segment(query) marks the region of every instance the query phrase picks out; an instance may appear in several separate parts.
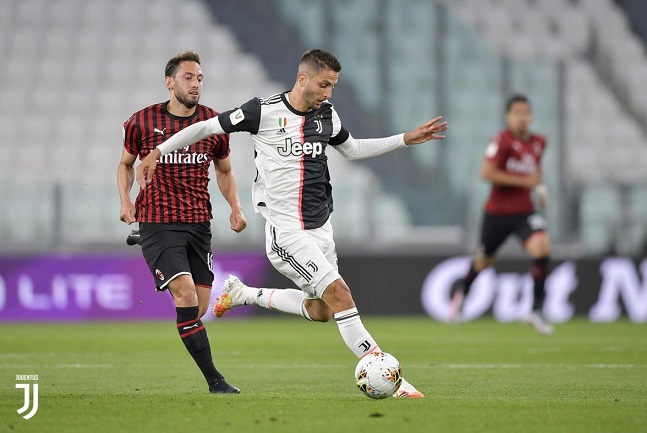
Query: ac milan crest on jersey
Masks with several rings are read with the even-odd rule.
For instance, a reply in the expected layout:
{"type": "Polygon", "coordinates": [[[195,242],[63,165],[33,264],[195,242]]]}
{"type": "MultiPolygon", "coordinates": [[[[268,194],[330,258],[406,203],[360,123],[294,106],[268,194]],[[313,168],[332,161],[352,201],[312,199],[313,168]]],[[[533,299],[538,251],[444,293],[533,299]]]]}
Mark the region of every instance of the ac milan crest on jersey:
{"type": "MultiPolygon", "coordinates": [[[[208,189],[209,167],[213,160],[226,158],[229,153],[229,139],[228,135],[210,137],[192,145],[161,156],[151,184],[139,193],[135,203],[136,209],[136,218],[137,222],[162,223],[196,223],[207,222],[212,219],[211,206],[208,189]]],[[[124,123],[124,147],[130,154],[138,155],[141,160],[156,147],[178,131],[191,124],[214,117],[218,113],[207,106],[197,105],[195,114],[185,118],[172,115],[166,110],[167,102],[150,106],[135,113],[124,123]]]]}

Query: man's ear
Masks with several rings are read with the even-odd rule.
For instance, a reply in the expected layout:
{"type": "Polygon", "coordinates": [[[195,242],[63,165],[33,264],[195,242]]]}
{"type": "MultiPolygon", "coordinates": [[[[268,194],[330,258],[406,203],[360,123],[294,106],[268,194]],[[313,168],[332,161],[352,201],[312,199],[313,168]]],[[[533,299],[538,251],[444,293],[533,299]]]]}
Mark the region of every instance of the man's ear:
{"type": "Polygon", "coordinates": [[[301,87],[304,87],[307,80],[307,74],[304,72],[298,72],[297,79],[297,81],[301,87]]]}

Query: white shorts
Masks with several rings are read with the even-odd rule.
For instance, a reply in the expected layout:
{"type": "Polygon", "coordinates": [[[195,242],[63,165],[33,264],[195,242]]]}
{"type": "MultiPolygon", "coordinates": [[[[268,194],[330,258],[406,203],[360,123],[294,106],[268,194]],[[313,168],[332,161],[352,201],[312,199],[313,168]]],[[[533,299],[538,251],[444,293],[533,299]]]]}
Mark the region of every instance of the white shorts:
{"type": "Polygon", "coordinates": [[[331,223],[329,219],[321,228],[306,230],[283,230],[266,222],[265,230],[266,234],[266,254],[272,264],[280,273],[289,278],[311,298],[321,298],[327,286],[340,277],[338,271],[337,258],[331,223]]]}

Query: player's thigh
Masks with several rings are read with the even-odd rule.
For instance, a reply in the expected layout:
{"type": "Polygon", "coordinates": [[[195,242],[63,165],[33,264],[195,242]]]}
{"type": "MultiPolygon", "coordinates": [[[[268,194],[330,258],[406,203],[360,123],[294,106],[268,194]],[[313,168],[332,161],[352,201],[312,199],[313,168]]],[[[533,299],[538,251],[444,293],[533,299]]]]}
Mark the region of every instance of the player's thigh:
{"type": "Polygon", "coordinates": [[[176,306],[185,307],[190,307],[198,304],[198,299],[194,283],[190,274],[181,274],[171,280],[166,287],[171,294],[175,302],[176,306]]]}
{"type": "Polygon", "coordinates": [[[304,230],[283,230],[266,223],[266,255],[272,264],[280,273],[289,278],[310,297],[320,298],[328,285],[340,277],[336,269],[330,262],[315,240],[304,230]]]}
{"type": "Polygon", "coordinates": [[[477,258],[493,258],[496,252],[506,239],[514,230],[514,223],[510,217],[484,213],[481,230],[481,235],[479,248],[477,254],[477,258]]]}
{"type": "Polygon", "coordinates": [[[330,218],[322,227],[312,230],[308,230],[307,232],[311,238],[315,241],[332,267],[338,272],[338,259],[336,251],[336,246],[334,240],[332,223],[331,223],[330,218]]]}
{"type": "Polygon", "coordinates": [[[189,230],[189,236],[187,244],[187,255],[192,276],[196,287],[206,287],[211,288],[214,279],[213,268],[213,255],[211,247],[211,231],[207,222],[202,224],[191,224],[189,230]]]}
{"type": "Polygon", "coordinates": [[[191,269],[185,246],[181,246],[176,233],[164,231],[160,231],[150,236],[146,235],[142,237],[142,252],[153,277],[158,291],[166,290],[171,281],[181,275],[191,275],[191,269]]]}
{"type": "Polygon", "coordinates": [[[543,216],[536,214],[529,214],[521,218],[515,231],[517,235],[522,241],[525,249],[532,257],[544,257],[550,255],[550,239],[546,227],[546,222],[543,216]]]}
{"type": "Polygon", "coordinates": [[[211,231],[209,223],[201,223],[199,224],[190,224],[188,229],[189,237],[187,241],[187,254],[192,277],[197,295],[200,316],[204,315],[208,310],[214,276],[213,271],[213,255],[211,247],[211,231]]]}

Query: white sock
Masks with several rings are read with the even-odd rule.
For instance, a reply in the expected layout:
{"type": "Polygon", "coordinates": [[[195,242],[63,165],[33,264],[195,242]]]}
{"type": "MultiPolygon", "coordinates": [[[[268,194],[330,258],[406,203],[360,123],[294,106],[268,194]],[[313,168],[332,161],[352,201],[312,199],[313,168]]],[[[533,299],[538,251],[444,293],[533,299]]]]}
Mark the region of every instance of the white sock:
{"type": "Polygon", "coordinates": [[[294,289],[279,289],[259,288],[254,299],[255,304],[264,308],[270,309],[292,314],[299,315],[311,321],[304,304],[306,297],[302,291],[294,289]]]}
{"type": "Polygon", "coordinates": [[[359,359],[367,354],[376,351],[381,351],[376,342],[365,328],[358,313],[357,308],[353,308],[333,314],[342,337],[349,348],[359,359]]]}

